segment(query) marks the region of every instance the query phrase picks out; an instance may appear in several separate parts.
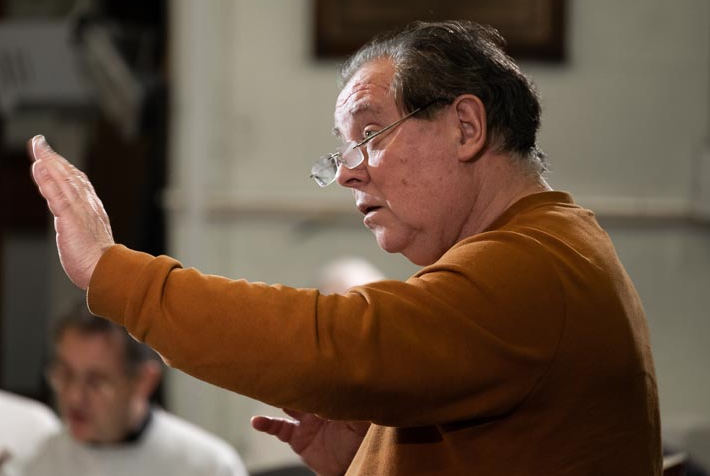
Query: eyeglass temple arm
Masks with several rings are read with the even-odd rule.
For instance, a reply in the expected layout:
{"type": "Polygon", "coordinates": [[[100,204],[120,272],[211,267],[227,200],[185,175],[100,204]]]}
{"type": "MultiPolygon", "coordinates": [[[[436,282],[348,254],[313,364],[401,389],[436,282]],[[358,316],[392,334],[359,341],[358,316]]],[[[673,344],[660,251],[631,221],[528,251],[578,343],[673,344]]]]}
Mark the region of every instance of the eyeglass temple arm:
{"type": "Polygon", "coordinates": [[[352,147],[354,148],[358,148],[372,140],[379,135],[384,133],[400,124],[407,119],[423,109],[421,107],[414,110],[401,118],[395,122],[369,136],[352,147]]]}

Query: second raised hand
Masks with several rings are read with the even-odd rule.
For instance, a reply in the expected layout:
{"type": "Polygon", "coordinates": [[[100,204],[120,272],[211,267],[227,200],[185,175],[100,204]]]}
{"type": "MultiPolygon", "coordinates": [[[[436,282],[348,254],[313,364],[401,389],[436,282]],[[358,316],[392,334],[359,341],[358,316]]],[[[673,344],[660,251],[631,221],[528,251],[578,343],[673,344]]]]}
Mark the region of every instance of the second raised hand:
{"type": "Polygon", "coordinates": [[[304,463],[321,476],[332,476],[344,474],[356,453],[370,425],[368,422],[348,422],[327,420],[313,414],[284,409],[287,414],[296,420],[259,416],[252,418],[252,426],[256,429],[275,436],[290,445],[294,452],[300,456],[304,463]]]}

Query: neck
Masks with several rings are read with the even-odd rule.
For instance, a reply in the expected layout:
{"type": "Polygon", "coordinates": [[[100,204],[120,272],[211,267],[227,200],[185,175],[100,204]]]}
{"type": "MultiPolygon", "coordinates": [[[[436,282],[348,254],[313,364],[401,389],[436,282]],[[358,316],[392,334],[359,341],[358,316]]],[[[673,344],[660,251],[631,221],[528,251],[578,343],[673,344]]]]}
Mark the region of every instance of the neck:
{"type": "Polygon", "coordinates": [[[471,190],[477,191],[471,200],[470,219],[464,228],[461,238],[475,235],[482,232],[509,208],[513,204],[524,197],[533,194],[553,190],[543,178],[522,170],[522,167],[515,163],[513,158],[507,155],[490,154],[481,158],[472,164],[473,170],[472,176],[475,183],[471,190]]]}

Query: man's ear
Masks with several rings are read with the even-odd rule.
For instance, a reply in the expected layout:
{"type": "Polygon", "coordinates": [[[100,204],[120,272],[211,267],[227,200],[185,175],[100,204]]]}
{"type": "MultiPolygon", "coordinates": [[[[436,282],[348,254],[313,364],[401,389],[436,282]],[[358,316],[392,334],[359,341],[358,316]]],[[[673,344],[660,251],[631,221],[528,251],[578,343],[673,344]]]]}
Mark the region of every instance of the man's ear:
{"type": "Polygon", "coordinates": [[[487,141],[486,112],[485,107],[482,102],[477,96],[469,94],[458,96],[453,104],[453,110],[456,116],[459,133],[458,153],[456,158],[463,162],[474,160],[478,157],[485,148],[487,141]]]}
{"type": "Polygon", "coordinates": [[[162,367],[160,363],[154,360],[149,360],[142,363],[139,368],[137,378],[137,392],[139,393],[147,399],[150,398],[158,385],[162,377],[162,367]]]}

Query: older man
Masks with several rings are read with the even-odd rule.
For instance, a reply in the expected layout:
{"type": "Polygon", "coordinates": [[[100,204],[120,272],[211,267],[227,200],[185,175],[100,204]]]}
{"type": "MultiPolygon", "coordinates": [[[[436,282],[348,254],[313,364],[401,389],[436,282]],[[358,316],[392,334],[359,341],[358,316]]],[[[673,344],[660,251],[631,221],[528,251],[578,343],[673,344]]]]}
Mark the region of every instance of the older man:
{"type": "MultiPolygon", "coordinates": [[[[353,459],[332,471],[350,474],[575,475],[624,474],[660,474],[661,459],[657,391],[646,323],[641,303],[608,238],[589,211],[578,207],[567,193],[552,191],[542,177],[545,165],[535,142],[541,108],[530,83],[501,48],[498,33],[470,22],[454,22],[417,23],[366,45],[343,69],[344,86],[336,102],[335,129],[344,146],[312,167],[312,176],[322,187],[334,181],[353,190],[357,206],[383,250],[401,253],[424,268],[405,282],[384,281],[356,287],[346,294],[322,295],[314,290],[256,284],[200,274],[167,257],[155,258],[114,244],[106,214],[85,176],[49,148],[40,136],[32,140],[33,174],[54,215],[60,256],[68,277],[87,292],[91,311],[126,326],[133,335],[154,347],[170,364],[207,381],[275,405],[333,421],[372,422],[353,459]]],[[[336,437],[319,454],[342,454],[336,437]]]]}
{"type": "Polygon", "coordinates": [[[64,475],[155,475],[159,474],[182,475],[246,476],[246,471],[239,457],[230,445],[213,435],[161,409],[152,407],[149,400],[161,378],[161,366],[153,352],[130,337],[123,328],[111,322],[92,316],[84,306],[60,318],[54,337],[54,356],[47,373],[48,380],[55,394],[59,410],[66,427],[65,431],[50,437],[26,466],[25,476],[64,475]]]}

